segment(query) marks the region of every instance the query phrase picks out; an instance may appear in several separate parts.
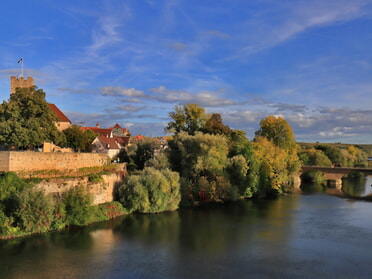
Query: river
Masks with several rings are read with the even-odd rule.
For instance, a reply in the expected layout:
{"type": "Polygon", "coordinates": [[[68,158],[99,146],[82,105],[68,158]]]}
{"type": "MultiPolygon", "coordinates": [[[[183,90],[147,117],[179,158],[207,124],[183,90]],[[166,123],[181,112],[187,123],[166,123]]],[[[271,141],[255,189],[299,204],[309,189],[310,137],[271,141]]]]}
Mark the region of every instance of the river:
{"type": "Polygon", "coordinates": [[[148,278],[323,278],[370,278],[372,273],[372,202],[344,199],[314,190],[301,194],[293,194],[270,200],[249,200],[228,204],[180,210],[176,212],[151,215],[127,215],[108,222],[96,224],[83,228],[50,233],[18,239],[0,242],[0,278],[148,278]]]}

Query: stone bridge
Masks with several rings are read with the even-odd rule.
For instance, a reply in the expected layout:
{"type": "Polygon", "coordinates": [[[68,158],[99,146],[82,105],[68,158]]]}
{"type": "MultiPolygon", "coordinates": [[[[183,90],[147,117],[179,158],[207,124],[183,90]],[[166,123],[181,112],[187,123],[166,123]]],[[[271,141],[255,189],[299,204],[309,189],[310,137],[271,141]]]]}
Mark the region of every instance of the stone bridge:
{"type": "Polygon", "coordinates": [[[342,177],[346,174],[354,172],[361,172],[367,175],[372,175],[372,168],[363,168],[341,167],[335,167],[315,166],[303,166],[302,168],[302,172],[300,175],[305,172],[313,170],[314,171],[319,171],[325,174],[325,178],[329,187],[334,187],[340,189],[342,188],[342,177]]]}

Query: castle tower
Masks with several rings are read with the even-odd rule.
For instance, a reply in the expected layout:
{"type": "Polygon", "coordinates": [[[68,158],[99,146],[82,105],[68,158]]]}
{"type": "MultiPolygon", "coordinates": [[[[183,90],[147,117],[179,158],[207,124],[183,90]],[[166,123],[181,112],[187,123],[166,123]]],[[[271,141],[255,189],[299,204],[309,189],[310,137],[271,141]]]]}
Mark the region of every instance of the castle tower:
{"type": "Polygon", "coordinates": [[[27,79],[24,79],[24,77],[20,77],[18,78],[15,76],[11,76],[10,79],[10,93],[12,94],[16,92],[16,88],[28,88],[34,86],[34,79],[31,77],[27,77],[27,79]]]}

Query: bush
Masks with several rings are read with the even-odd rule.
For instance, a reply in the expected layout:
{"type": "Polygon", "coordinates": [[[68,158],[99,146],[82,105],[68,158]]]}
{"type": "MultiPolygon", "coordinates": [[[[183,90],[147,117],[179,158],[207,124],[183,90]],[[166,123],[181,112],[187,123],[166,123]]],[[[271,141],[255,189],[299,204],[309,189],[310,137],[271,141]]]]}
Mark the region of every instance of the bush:
{"type": "Polygon", "coordinates": [[[118,216],[128,213],[121,203],[117,201],[112,201],[114,202],[110,202],[98,205],[93,207],[93,217],[94,221],[106,221],[118,216]]]}
{"type": "Polygon", "coordinates": [[[16,193],[21,190],[27,187],[28,187],[28,183],[27,183],[16,175],[14,172],[9,172],[2,174],[0,177],[0,190],[1,188],[0,195],[0,202],[1,202],[11,197],[16,193]]]}
{"type": "Polygon", "coordinates": [[[4,212],[1,209],[0,211],[0,239],[5,236],[5,237],[17,234],[18,230],[19,232],[18,228],[14,227],[13,224],[14,221],[12,217],[10,217],[6,216],[4,212]]]}
{"type": "Polygon", "coordinates": [[[119,198],[124,207],[128,209],[129,212],[152,213],[156,213],[166,211],[172,211],[178,209],[179,203],[181,198],[180,195],[180,186],[178,173],[170,171],[169,169],[158,170],[149,167],[135,174],[129,175],[126,181],[119,189],[119,198]]]}
{"type": "Polygon", "coordinates": [[[23,231],[32,233],[45,232],[49,230],[53,219],[53,204],[51,200],[46,197],[43,191],[32,189],[34,188],[27,188],[16,194],[17,209],[14,213],[17,226],[23,231]]]}
{"type": "Polygon", "coordinates": [[[62,200],[66,214],[66,225],[73,225],[82,226],[87,224],[91,222],[92,212],[92,199],[89,193],[82,187],[75,187],[63,194],[62,200]]]}

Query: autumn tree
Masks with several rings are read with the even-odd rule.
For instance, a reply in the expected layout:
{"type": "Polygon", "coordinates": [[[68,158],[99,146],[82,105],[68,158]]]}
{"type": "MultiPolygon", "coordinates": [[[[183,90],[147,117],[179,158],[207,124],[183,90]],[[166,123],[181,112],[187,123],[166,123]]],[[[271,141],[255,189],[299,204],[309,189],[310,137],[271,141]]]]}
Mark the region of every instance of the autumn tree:
{"type": "Polygon", "coordinates": [[[41,146],[45,142],[52,142],[58,145],[65,143],[65,136],[56,128],[55,123],[57,121],[57,117],[51,109],[45,99],[45,93],[41,90],[34,86],[29,88],[17,88],[16,92],[10,96],[9,102],[4,101],[0,106],[0,144],[4,146],[12,146],[30,149],[28,148],[41,146]]]}
{"type": "Polygon", "coordinates": [[[367,159],[367,155],[365,152],[358,148],[353,145],[349,145],[351,146],[348,146],[347,151],[349,155],[349,158],[352,163],[351,166],[358,167],[367,167],[368,165],[367,159]]]}
{"type": "Polygon", "coordinates": [[[260,129],[255,133],[254,146],[256,158],[260,161],[260,187],[266,187],[266,190],[273,192],[281,193],[285,187],[290,187],[293,182],[293,177],[299,170],[301,166],[301,161],[299,160],[295,138],[292,130],[287,121],[280,117],[270,116],[260,121],[260,129]]]}
{"type": "Polygon", "coordinates": [[[169,115],[171,117],[172,121],[169,122],[166,128],[166,132],[173,132],[175,135],[183,131],[191,135],[194,135],[196,131],[200,131],[204,126],[208,118],[206,114],[204,109],[197,104],[191,104],[193,103],[181,106],[175,106],[174,111],[170,112],[169,115]]]}
{"type": "Polygon", "coordinates": [[[260,129],[255,132],[255,137],[263,137],[268,139],[268,140],[273,142],[276,146],[287,149],[293,148],[296,144],[295,138],[292,129],[286,120],[280,117],[268,116],[268,117],[260,121],[260,129]]]}
{"type": "Polygon", "coordinates": [[[203,127],[202,130],[204,133],[215,134],[225,135],[229,137],[230,136],[232,132],[229,126],[228,126],[223,123],[221,115],[218,113],[212,113],[210,117],[206,122],[203,127]]]}
{"type": "Polygon", "coordinates": [[[289,183],[289,173],[287,169],[287,153],[284,149],[277,146],[271,141],[264,137],[260,137],[255,140],[254,145],[254,150],[256,159],[258,160],[260,164],[259,173],[258,194],[263,196],[273,194],[282,193],[285,185],[289,183]]]}

